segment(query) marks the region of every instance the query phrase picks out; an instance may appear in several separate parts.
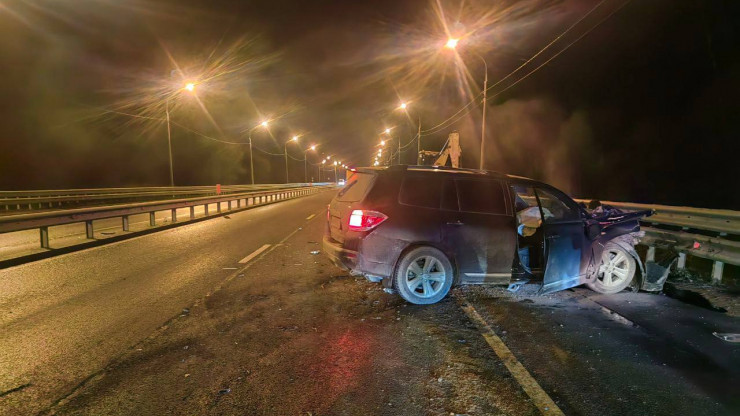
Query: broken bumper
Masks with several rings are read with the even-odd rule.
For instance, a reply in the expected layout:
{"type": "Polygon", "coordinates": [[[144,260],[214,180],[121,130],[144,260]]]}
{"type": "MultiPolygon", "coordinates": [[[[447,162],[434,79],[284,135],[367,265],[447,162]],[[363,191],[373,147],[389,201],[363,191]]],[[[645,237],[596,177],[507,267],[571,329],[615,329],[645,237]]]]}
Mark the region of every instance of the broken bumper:
{"type": "Polygon", "coordinates": [[[329,236],[324,236],[323,241],[323,248],[324,252],[335,265],[343,269],[351,271],[357,269],[357,264],[358,252],[343,248],[341,244],[329,236]]]}

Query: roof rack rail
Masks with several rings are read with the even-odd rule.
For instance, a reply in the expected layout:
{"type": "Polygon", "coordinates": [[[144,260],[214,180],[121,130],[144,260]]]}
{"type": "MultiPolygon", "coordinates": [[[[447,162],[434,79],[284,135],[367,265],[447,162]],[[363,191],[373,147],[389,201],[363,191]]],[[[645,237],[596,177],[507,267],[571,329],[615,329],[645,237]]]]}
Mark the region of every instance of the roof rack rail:
{"type": "Polygon", "coordinates": [[[484,170],[463,168],[458,168],[443,166],[417,165],[411,165],[407,168],[417,170],[436,170],[450,172],[462,172],[466,173],[489,174],[498,174],[498,172],[484,170]]]}
{"type": "Polygon", "coordinates": [[[403,171],[407,170],[408,166],[409,165],[392,165],[388,167],[389,170],[398,171],[403,171]]]}

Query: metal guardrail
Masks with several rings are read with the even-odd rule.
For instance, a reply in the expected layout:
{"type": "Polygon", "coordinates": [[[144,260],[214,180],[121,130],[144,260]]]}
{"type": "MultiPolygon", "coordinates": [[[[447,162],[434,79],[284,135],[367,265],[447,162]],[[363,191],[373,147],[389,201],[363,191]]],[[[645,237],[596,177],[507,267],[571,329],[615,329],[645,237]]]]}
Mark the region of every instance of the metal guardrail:
{"type": "Polygon", "coordinates": [[[238,192],[225,195],[196,197],[103,206],[28,213],[12,215],[0,216],[0,234],[5,233],[39,228],[41,248],[49,248],[49,227],[84,222],[86,226],[86,236],[89,240],[94,238],[94,220],[121,217],[123,231],[129,231],[129,216],[139,214],[149,214],[150,226],[155,226],[155,212],[171,210],[171,222],[177,222],[177,209],[190,207],[189,220],[195,219],[195,207],[204,206],[205,215],[208,216],[208,206],[216,203],[217,213],[222,211],[221,203],[226,203],[228,211],[233,209],[233,203],[237,203],[235,209],[241,209],[242,200],[245,208],[303,196],[315,193],[329,187],[324,184],[314,186],[298,185],[285,185],[280,189],[244,192],[238,192]]]}
{"type": "Polygon", "coordinates": [[[292,188],[308,186],[311,184],[299,183],[295,184],[273,184],[209,186],[167,187],[118,188],[75,189],[65,190],[4,191],[0,191],[0,211],[6,212],[35,210],[103,202],[122,202],[129,201],[133,202],[146,200],[183,198],[189,196],[223,195],[241,192],[292,188]]]}
{"type": "MultiPolygon", "coordinates": [[[[641,220],[641,228],[646,234],[640,243],[648,246],[647,260],[654,260],[656,247],[671,247],[679,252],[678,269],[684,269],[686,265],[686,255],[713,260],[712,280],[717,283],[721,282],[725,264],[740,265],[740,242],[727,238],[731,235],[740,237],[740,211],[643,204],[605,201],[599,201],[603,204],[608,205],[627,211],[653,209],[655,214],[641,220]]],[[[587,204],[590,200],[576,199],[587,204]]]]}

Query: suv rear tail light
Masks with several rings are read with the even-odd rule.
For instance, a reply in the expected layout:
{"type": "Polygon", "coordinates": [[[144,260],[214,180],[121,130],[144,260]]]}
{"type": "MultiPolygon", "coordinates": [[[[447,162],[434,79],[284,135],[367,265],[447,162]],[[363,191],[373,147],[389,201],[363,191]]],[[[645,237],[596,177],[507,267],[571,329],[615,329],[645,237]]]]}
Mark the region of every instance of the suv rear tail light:
{"type": "Polygon", "coordinates": [[[385,214],[376,211],[360,210],[353,210],[350,216],[348,225],[350,231],[368,231],[373,229],[379,225],[388,218],[385,214]]]}

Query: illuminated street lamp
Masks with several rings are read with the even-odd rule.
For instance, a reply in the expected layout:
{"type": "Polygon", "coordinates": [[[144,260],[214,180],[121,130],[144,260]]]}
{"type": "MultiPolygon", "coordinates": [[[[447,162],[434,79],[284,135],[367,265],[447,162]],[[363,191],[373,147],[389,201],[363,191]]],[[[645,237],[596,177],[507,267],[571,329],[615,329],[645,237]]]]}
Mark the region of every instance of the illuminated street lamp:
{"type": "Polygon", "coordinates": [[[288,160],[287,147],[288,143],[293,142],[297,142],[298,140],[298,136],[293,136],[290,140],[285,142],[284,149],[285,162],[286,174],[286,184],[289,183],[288,168],[288,160]]]}
{"type": "Polygon", "coordinates": [[[385,146],[385,140],[381,140],[380,144],[381,146],[385,146]]]}
{"type": "MultiPolygon", "coordinates": [[[[471,52],[480,59],[484,66],[484,71],[485,71],[483,87],[482,110],[481,139],[479,169],[484,170],[485,150],[485,137],[486,115],[487,92],[488,74],[488,68],[486,60],[482,56],[472,50],[471,52]]],[[[449,38],[446,43],[445,47],[449,49],[456,50],[459,39],[449,38]]]]}
{"type": "MultiPolygon", "coordinates": [[[[174,187],[173,156],[172,155],[171,132],[170,117],[169,106],[170,96],[168,95],[166,99],[166,119],[167,125],[168,145],[169,159],[170,181],[170,186],[174,187]]],[[[183,89],[193,93],[195,89],[195,83],[189,82],[184,85],[183,89]]],[[[174,71],[170,74],[173,75],[174,71]]]]}
{"type": "Polygon", "coordinates": [[[269,123],[266,119],[257,125],[251,128],[248,133],[249,152],[250,156],[250,168],[251,182],[253,186],[255,183],[254,177],[253,162],[252,139],[252,132],[256,129],[260,127],[267,129],[269,123]]]}
{"type": "Polygon", "coordinates": [[[309,148],[304,151],[304,183],[307,183],[307,153],[310,149],[310,151],[315,151],[316,147],[316,145],[311,145],[309,148]]]}

